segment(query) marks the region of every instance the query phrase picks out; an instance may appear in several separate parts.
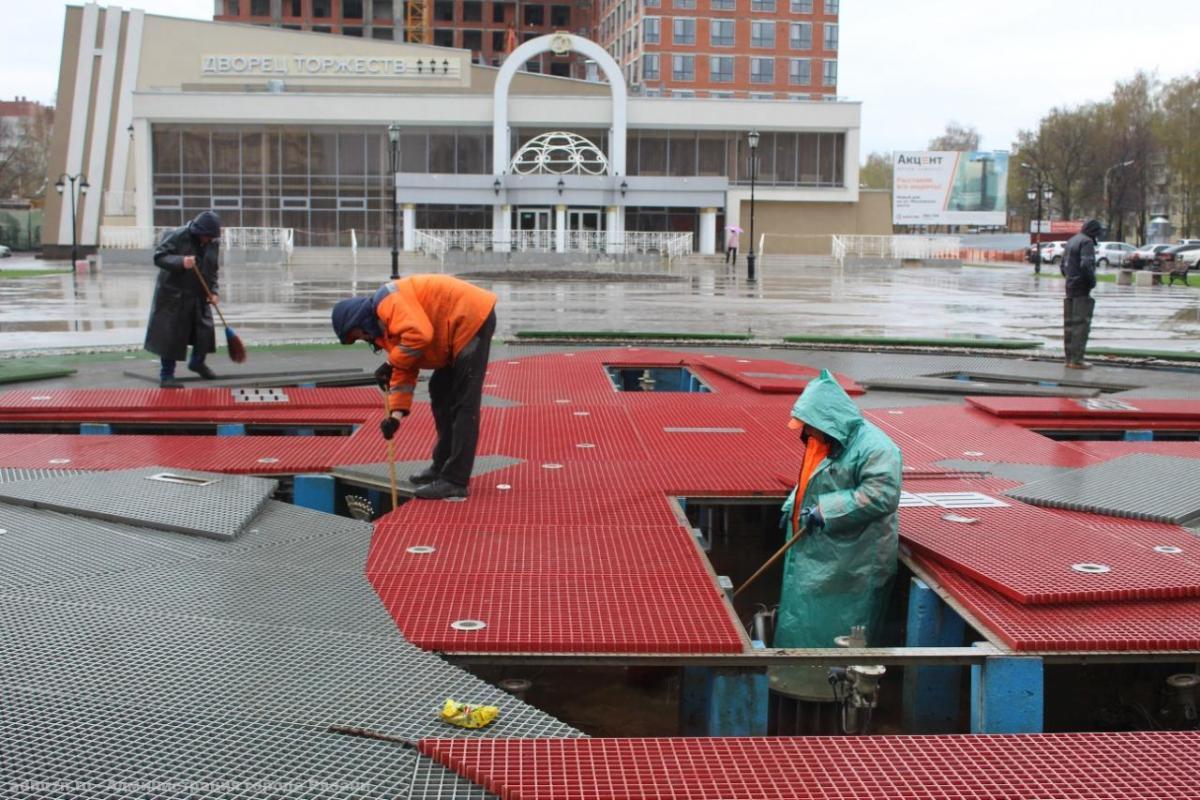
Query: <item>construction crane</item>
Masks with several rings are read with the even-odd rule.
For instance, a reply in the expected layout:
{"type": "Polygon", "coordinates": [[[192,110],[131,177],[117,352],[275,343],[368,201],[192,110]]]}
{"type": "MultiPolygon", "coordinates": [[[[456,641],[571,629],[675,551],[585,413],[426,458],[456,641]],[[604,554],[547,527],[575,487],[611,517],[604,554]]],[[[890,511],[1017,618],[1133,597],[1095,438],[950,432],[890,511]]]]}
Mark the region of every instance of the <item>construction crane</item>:
{"type": "Polygon", "coordinates": [[[406,22],[405,41],[410,43],[425,44],[432,44],[432,27],[431,23],[432,7],[432,0],[409,0],[405,3],[406,13],[405,18],[406,22]]]}

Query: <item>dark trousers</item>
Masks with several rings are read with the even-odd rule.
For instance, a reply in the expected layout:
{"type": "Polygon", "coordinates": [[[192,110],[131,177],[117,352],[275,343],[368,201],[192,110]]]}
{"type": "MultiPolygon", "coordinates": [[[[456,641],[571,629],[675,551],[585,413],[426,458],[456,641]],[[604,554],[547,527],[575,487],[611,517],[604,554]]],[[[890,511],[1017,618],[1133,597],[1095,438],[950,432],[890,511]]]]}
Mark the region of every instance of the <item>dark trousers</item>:
{"type": "Polygon", "coordinates": [[[490,344],[497,324],[494,310],[475,336],[450,364],[433,371],[429,383],[430,402],[437,434],[437,439],[432,452],[432,469],[445,481],[467,487],[473,469],[479,433],[483,385],[490,352],[490,344]]]}
{"type": "Polygon", "coordinates": [[[1064,349],[1067,363],[1078,363],[1083,362],[1095,305],[1094,299],[1089,296],[1080,296],[1064,298],[1064,349]]]}
{"type": "MultiPolygon", "coordinates": [[[[174,378],[177,361],[173,359],[160,358],[160,380],[174,378]]],[[[188,361],[189,368],[195,369],[203,365],[207,354],[203,353],[197,353],[193,346],[192,354],[188,361]]]]}
{"type": "Polygon", "coordinates": [[[731,247],[726,250],[725,259],[725,263],[729,264],[732,257],[732,262],[733,266],[736,266],[737,258],[737,247],[731,247]]]}

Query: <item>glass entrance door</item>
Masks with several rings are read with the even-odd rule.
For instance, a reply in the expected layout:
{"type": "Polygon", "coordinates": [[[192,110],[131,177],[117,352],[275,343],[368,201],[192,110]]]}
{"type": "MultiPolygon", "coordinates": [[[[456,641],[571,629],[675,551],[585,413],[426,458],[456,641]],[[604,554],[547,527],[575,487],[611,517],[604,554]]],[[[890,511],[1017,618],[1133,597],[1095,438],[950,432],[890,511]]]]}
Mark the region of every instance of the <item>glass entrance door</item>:
{"type": "Polygon", "coordinates": [[[602,211],[597,209],[568,209],[567,225],[568,235],[567,249],[571,251],[582,251],[586,252],[603,249],[604,216],[602,211]]]}
{"type": "Polygon", "coordinates": [[[543,251],[553,250],[553,224],[551,208],[518,208],[513,211],[512,229],[513,249],[520,251],[528,250],[543,251]]]}

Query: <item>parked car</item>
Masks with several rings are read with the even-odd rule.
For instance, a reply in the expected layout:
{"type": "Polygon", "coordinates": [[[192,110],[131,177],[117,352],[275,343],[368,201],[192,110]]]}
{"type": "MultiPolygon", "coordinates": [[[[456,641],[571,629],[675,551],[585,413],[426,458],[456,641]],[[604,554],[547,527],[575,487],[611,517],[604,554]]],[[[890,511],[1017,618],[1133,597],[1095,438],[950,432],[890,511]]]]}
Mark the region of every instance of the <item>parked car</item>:
{"type": "Polygon", "coordinates": [[[1065,252],[1065,242],[1059,241],[1044,243],[1042,246],[1041,257],[1042,263],[1058,263],[1062,259],[1065,252]]]}
{"type": "Polygon", "coordinates": [[[1123,242],[1104,241],[1097,243],[1096,252],[1096,262],[1098,267],[1123,266],[1135,251],[1133,246],[1123,242]]]}
{"type": "Polygon", "coordinates": [[[10,257],[12,254],[12,250],[8,246],[0,245],[0,258],[10,257]]]}
{"type": "Polygon", "coordinates": [[[1159,253],[1156,260],[1155,269],[1162,272],[1185,273],[1196,264],[1196,260],[1200,257],[1200,242],[1193,244],[1180,244],[1169,247],[1159,253]]]}
{"type": "Polygon", "coordinates": [[[1175,248],[1174,259],[1176,266],[1178,272],[1180,264],[1188,269],[1200,269],[1200,241],[1197,241],[1193,244],[1181,245],[1175,248]]]}
{"type": "Polygon", "coordinates": [[[1171,246],[1167,244],[1145,245],[1131,253],[1127,259],[1124,266],[1133,269],[1138,269],[1153,268],[1156,261],[1157,255],[1171,246]]]}

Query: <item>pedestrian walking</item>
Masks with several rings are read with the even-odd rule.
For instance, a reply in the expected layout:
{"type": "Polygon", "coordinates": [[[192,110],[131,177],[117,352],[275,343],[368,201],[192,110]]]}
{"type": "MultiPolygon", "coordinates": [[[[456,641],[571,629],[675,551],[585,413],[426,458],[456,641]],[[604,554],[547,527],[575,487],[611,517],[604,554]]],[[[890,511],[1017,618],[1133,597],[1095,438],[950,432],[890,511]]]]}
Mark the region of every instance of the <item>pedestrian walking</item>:
{"type": "Polygon", "coordinates": [[[1096,286],[1095,270],[1096,266],[1095,251],[1097,240],[1104,230],[1102,224],[1097,219],[1090,219],[1083,226],[1081,232],[1072,237],[1065,246],[1060,268],[1066,280],[1064,304],[1064,338],[1065,366],[1070,369],[1087,369],[1091,367],[1084,358],[1095,306],[1095,302],[1090,293],[1096,286]]]}

